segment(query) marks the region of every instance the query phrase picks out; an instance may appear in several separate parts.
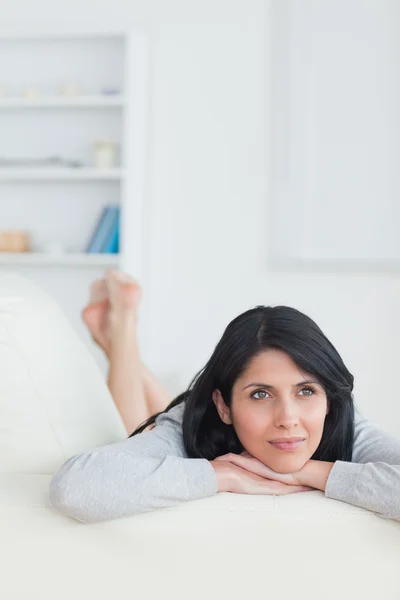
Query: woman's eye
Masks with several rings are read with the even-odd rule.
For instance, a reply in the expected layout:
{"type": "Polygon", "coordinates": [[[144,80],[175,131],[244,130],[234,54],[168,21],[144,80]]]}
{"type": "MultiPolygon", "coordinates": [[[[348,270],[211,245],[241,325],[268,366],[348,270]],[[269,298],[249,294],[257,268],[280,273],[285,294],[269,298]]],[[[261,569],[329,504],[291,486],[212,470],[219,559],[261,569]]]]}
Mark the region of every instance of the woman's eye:
{"type": "Polygon", "coordinates": [[[300,391],[307,391],[312,393],[306,394],[306,396],[310,396],[314,394],[315,393],[313,389],[311,388],[304,388],[300,391]]]}
{"type": "MultiPolygon", "coordinates": [[[[268,392],[264,390],[256,390],[251,396],[252,398],[259,399],[264,399],[268,397],[268,392]]],[[[306,388],[302,388],[299,393],[302,392],[307,392],[309,393],[301,394],[306,397],[310,397],[315,394],[315,390],[313,388],[307,387],[306,388]]]]}
{"type": "Polygon", "coordinates": [[[258,399],[265,399],[266,397],[267,392],[263,390],[258,390],[252,394],[252,397],[258,399]],[[257,397],[256,394],[265,394],[262,396],[257,397]]]}

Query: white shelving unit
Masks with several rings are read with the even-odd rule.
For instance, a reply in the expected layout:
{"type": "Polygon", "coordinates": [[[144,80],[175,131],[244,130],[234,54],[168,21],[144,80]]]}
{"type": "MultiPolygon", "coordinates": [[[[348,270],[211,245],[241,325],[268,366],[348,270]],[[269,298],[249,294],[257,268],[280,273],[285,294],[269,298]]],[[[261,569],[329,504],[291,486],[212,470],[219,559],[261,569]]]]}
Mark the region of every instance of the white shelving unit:
{"type": "Polygon", "coordinates": [[[0,265],[15,266],[61,266],[95,267],[99,266],[104,267],[108,266],[115,267],[119,265],[119,256],[114,254],[98,254],[70,253],[63,255],[35,252],[23,253],[8,253],[2,252],[0,255],[0,265]]]}
{"type": "Polygon", "coordinates": [[[101,107],[118,107],[123,106],[125,102],[125,97],[121,94],[116,95],[99,95],[71,97],[65,97],[51,96],[34,99],[14,97],[6,97],[0,98],[0,109],[5,108],[16,108],[20,109],[33,108],[75,108],[86,107],[90,108],[101,107]]]}
{"type": "Polygon", "coordinates": [[[0,167],[0,231],[21,230],[29,231],[32,242],[32,253],[0,253],[0,268],[7,266],[62,267],[70,265],[87,269],[113,265],[133,273],[140,279],[142,272],[142,212],[144,193],[144,167],[147,71],[147,44],[144,34],[133,32],[78,31],[74,32],[34,32],[0,35],[0,159],[43,159],[55,156],[84,165],[79,167],[0,167]],[[104,205],[117,203],[121,205],[120,238],[120,251],[118,255],[85,253],[86,248],[104,205]],[[106,138],[116,141],[120,151],[115,168],[103,169],[95,167],[93,149],[94,141],[106,138]],[[58,93],[60,86],[70,83],[77,84],[80,95],[63,96],[58,93]],[[47,254],[44,249],[53,243],[61,243],[66,249],[66,254],[47,254]],[[24,91],[33,87],[40,93],[37,97],[24,97],[24,91]],[[109,93],[110,87],[118,92],[109,93]]]}
{"type": "Polygon", "coordinates": [[[88,181],[93,180],[104,181],[108,180],[113,181],[118,181],[122,179],[124,171],[119,168],[106,169],[84,168],[0,168],[0,182],[15,181],[79,181],[88,181]]]}

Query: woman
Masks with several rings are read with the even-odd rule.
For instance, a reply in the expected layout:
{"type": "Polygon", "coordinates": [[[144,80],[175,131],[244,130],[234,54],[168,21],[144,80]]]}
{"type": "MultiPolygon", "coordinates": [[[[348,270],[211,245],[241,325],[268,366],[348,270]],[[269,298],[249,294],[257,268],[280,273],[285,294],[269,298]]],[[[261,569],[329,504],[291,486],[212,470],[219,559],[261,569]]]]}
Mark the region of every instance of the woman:
{"type": "Polygon", "coordinates": [[[295,309],[284,306],[272,307],[259,306],[240,315],[229,324],[206,365],[195,377],[187,390],[173,401],[140,361],[136,335],[137,309],[142,295],[139,286],[127,276],[108,271],[106,280],[92,285],[92,301],[83,312],[83,317],[95,341],[103,348],[110,360],[109,387],[130,435],[126,440],[71,457],[51,480],[50,497],[52,506],[66,515],[83,522],[97,522],[176,505],[183,501],[207,497],[223,491],[246,494],[286,494],[318,489],[328,497],[366,508],[383,517],[400,520],[400,440],[383,432],[362,417],[352,401],[353,378],[334,347],[311,319],[295,309]]]}

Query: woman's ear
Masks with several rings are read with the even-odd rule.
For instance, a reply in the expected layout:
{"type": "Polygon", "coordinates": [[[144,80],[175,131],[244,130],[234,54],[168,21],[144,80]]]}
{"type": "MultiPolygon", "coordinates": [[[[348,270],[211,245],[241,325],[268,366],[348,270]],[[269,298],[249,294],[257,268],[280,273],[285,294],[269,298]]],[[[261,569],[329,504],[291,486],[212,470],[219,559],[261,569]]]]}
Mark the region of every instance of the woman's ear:
{"type": "Polygon", "coordinates": [[[219,390],[214,390],[212,396],[213,401],[217,409],[219,415],[221,419],[224,423],[228,425],[232,425],[232,422],[229,407],[225,403],[221,394],[219,390]]]}

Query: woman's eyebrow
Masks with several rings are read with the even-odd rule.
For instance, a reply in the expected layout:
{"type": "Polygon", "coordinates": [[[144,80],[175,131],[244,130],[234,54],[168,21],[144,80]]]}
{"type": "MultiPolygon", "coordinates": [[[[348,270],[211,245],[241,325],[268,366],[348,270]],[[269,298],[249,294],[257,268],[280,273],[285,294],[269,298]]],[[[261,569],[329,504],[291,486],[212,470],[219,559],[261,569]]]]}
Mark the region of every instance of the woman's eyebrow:
{"type": "MultiPolygon", "coordinates": [[[[242,391],[250,387],[261,387],[270,389],[275,390],[275,387],[271,385],[263,383],[259,383],[255,382],[244,387],[242,391]]],[[[292,386],[294,388],[307,384],[315,384],[319,385],[317,381],[309,380],[304,380],[292,386]]]]}

